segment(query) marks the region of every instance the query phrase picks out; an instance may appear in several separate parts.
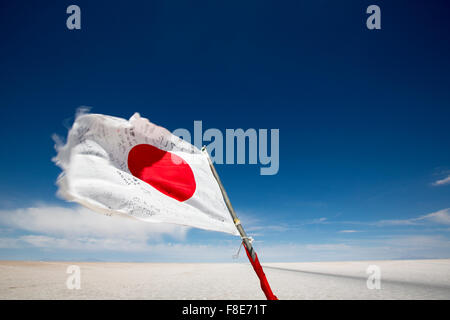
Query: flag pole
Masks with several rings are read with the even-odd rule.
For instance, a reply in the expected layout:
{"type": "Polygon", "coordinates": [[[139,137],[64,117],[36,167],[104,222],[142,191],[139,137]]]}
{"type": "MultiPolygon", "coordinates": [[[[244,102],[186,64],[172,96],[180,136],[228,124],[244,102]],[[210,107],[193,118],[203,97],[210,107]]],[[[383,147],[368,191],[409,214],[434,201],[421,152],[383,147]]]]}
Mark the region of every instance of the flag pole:
{"type": "Polygon", "coordinates": [[[226,205],[236,227],[241,237],[247,256],[255,271],[260,281],[261,288],[266,296],[267,300],[278,300],[278,298],[273,294],[257,255],[254,249],[250,240],[242,226],[232,206],[229,198],[222,183],[206,148],[207,147],[203,146],[202,151],[206,156],[208,160],[211,170],[219,186],[223,196],[226,205]]]}

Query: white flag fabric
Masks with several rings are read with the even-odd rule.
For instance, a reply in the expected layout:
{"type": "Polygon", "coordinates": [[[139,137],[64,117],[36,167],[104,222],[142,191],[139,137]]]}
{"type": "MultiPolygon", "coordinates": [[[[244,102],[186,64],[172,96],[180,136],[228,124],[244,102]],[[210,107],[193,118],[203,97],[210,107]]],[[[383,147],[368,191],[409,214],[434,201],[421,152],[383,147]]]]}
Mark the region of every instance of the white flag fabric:
{"type": "Polygon", "coordinates": [[[64,170],[58,178],[59,194],[67,200],[76,202],[97,212],[109,215],[118,214],[149,222],[160,222],[177,224],[239,235],[229,213],[217,182],[213,175],[206,155],[194,146],[135,113],[129,120],[98,114],[84,114],[78,116],[69,132],[66,144],[57,148],[57,155],[53,161],[64,170]]]}

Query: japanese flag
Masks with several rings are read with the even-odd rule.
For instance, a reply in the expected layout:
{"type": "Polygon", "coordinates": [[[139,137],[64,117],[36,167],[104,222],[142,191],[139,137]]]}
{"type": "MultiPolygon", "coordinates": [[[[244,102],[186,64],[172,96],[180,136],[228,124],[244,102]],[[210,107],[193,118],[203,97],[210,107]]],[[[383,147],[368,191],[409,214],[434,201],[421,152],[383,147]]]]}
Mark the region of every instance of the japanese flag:
{"type": "Polygon", "coordinates": [[[84,114],[78,116],[69,132],[66,145],[57,147],[57,155],[53,161],[64,170],[58,179],[59,194],[67,200],[76,202],[97,212],[109,215],[122,215],[149,222],[171,223],[239,235],[229,213],[217,182],[213,175],[206,155],[192,145],[135,113],[129,120],[98,114],[84,114]]]}

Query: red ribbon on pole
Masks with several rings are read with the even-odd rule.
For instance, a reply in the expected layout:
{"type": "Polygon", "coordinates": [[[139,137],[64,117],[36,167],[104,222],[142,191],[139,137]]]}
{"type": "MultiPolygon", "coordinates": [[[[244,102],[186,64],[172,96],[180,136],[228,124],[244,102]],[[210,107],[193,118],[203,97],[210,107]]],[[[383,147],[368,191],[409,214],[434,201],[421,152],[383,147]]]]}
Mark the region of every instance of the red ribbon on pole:
{"type": "Polygon", "coordinates": [[[254,261],[248,251],[248,250],[244,243],[244,246],[247,256],[253,267],[253,268],[257,275],[260,281],[261,288],[266,296],[267,300],[278,300],[278,299],[273,293],[268,282],[262,267],[257,256],[256,252],[254,252],[255,256],[255,260],[254,261]]]}

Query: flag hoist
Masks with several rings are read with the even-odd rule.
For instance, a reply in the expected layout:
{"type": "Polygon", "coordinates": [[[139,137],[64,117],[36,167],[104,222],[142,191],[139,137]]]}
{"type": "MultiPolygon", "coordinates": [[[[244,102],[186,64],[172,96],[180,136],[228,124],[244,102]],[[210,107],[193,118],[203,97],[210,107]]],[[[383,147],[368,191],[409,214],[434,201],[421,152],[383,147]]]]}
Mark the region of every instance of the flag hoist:
{"type": "Polygon", "coordinates": [[[232,206],[229,198],[209,155],[207,151],[205,145],[201,150],[206,154],[210,166],[214,176],[218,183],[223,196],[225,202],[235,225],[241,237],[247,256],[255,271],[260,281],[261,288],[265,295],[268,300],[278,300],[276,296],[273,293],[258,258],[257,254],[253,248],[251,239],[247,235],[240,222],[232,206]]]}

